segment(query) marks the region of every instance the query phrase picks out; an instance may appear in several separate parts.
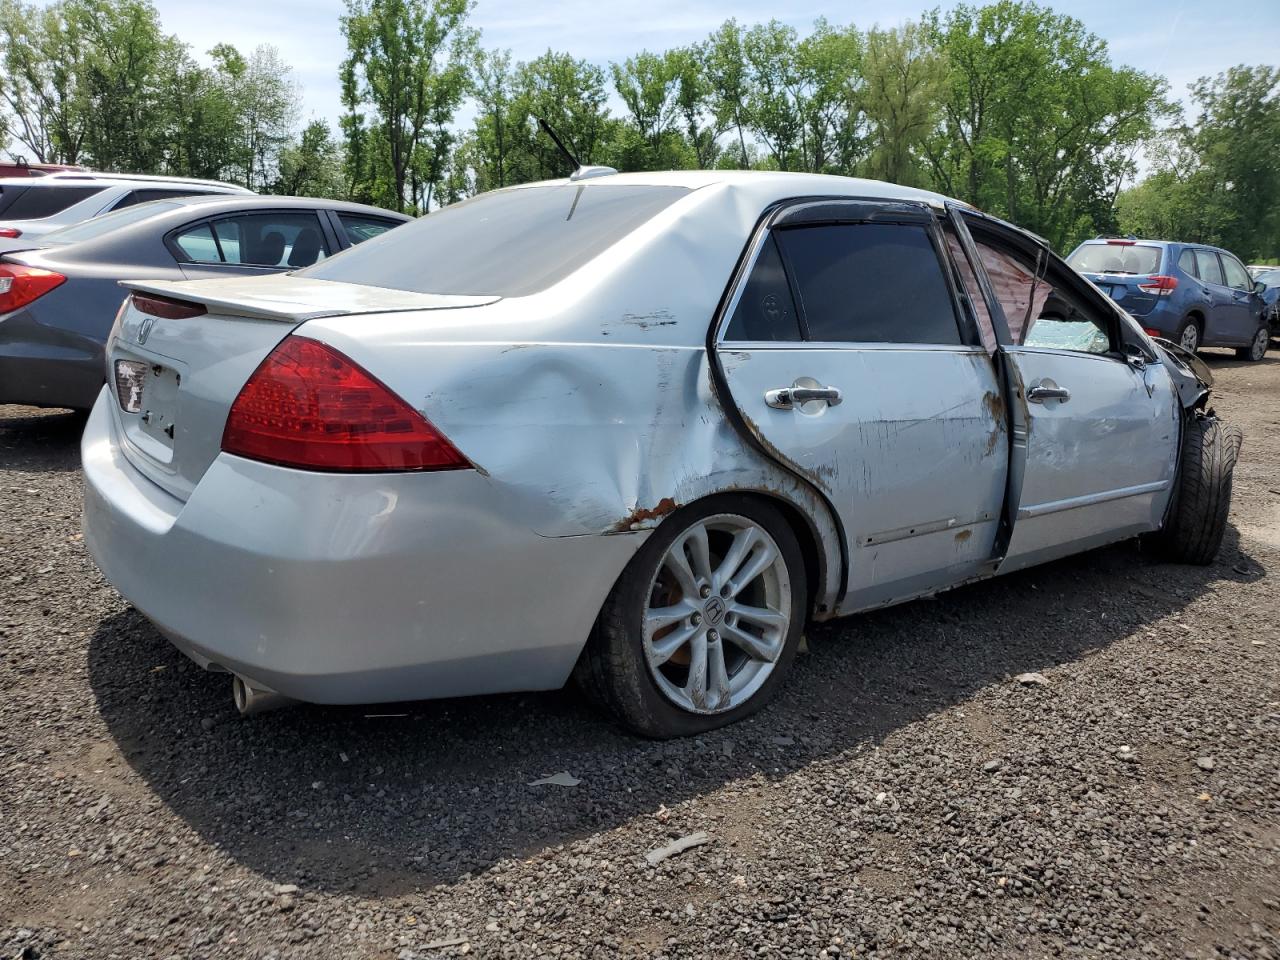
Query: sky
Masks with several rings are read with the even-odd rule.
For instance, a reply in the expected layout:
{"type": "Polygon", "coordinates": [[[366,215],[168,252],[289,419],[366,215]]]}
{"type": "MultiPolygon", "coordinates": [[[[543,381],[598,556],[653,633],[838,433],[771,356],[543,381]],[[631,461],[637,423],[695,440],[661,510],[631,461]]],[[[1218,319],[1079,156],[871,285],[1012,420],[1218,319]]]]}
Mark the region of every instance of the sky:
{"type": "MultiPolygon", "coordinates": [[[[700,40],[731,16],[745,25],[777,17],[804,32],[820,15],[837,24],[893,26],[916,17],[939,0],[846,0],[842,3],[821,2],[768,3],[758,0],[651,0],[607,3],[599,0],[477,0],[470,23],[481,30],[484,47],[510,49],[516,61],[531,59],[551,48],[606,66],[642,49],[658,51],[700,40]]],[[[1280,59],[1280,7],[1275,0],[1237,0],[1227,3],[1198,0],[1163,0],[1158,4],[1133,0],[1065,0],[1047,5],[1081,19],[1087,28],[1108,42],[1114,62],[1165,75],[1176,98],[1185,98],[1188,83],[1240,63],[1277,63],[1280,59]]],[[[219,0],[217,4],[192,0],[153,0],[167,32],[179,35],[199,56],[218,42],[230,42],[246,52],[265,42],[277,46],[302,90],[304,120],[324,118],[334,126],[341,111],[336,69],[345,52],[338,24],[343,0],[219,0]]]]}

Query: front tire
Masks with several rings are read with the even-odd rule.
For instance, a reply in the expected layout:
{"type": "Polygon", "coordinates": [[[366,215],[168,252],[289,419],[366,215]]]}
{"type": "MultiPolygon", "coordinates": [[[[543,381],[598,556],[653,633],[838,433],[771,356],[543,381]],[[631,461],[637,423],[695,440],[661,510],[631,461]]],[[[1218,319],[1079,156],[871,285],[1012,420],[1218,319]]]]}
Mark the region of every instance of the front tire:
{"type": "Polygon", "coordinates": [[[803,557],[795,535],[779,511],[760,499],[735,494],[717,496],[685,507],[668,517],[633,557],[606,600],[575,671],[575,680],[591,700],[635,733],[654,738],[689,736],[727,725],[756,712],[771,699],[794,658],[806,615],[807,584],[803,557]]]}
{"type": "Polygon", "coordinates": [[[1239,429],[1222,423],[1210,415],[1196,414],[1186,425],[1173,504],[1164,528],[1153,538],[1157,548],[1168,560],[1207,566],[1215,559],[1225,532],[1231,494],[1233,473],[1243,438],[1239,429]]]}
{"type": "Polygon", "coordinates": [[[1268,348],[1271,334],[1268,326],[1264,325],[1257,330],[1249,347],[1236,349],[1236,355],[1238,359],[1254,362],[1259,362],[1264,359],[1268,348]]]}

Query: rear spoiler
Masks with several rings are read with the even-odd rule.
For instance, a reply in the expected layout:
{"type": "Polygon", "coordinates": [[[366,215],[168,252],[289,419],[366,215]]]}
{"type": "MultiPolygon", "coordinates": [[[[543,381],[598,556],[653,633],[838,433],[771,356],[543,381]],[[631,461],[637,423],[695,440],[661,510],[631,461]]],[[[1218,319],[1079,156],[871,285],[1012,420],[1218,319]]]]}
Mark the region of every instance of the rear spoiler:
{"type": "Polygon", "coordinates": [[[297,324],[322,317],[418,310],[450,309],[483,306],[502,299],[495,296],[464,296],[429,294],[358,284],[321,280],[278,274],[274,275],[183,281],[146,280],[123,280],[119,284],[126,289],[202,305],[211,313],[297,324]]]}

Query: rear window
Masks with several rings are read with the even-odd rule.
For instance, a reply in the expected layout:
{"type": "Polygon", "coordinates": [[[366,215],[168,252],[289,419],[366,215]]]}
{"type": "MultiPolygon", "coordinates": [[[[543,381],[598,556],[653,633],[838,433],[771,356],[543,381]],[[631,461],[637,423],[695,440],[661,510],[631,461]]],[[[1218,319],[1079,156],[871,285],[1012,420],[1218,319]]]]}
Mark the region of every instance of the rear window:
{"type": "Polygon", "coordinates": [[[1158,274],[1160,268],[1162,247],[1140,244],[1099,242],[1082,245],[1068,257],[1068,264],[1078,271],[1086,273],[1100,273],[1146,275],[1158,274]]]}
{"type": "Polygon", "coordinates": [[[570,183],[561,185],[520,188],[481,195],[447,207],[367,241],[328,262],[299,272],[302,276],[433,294],[524,296],[553,285],[689,192],[684,187],[570,183]]]}
{"type": "Polygon", "coordinates": [[[46,218],[60,212],[81,201],[102,191],[106,187],[100,186],[65,186],[33,184],[24,188],[20,194],[7,205],[0,208],[0,215],[6,220],[30,220],[46,218]]]}
{"type": "Polygon", "coordinates": [[[155,201],[150,203],[137,205],[114,211],[86,221],[51,232],[43,238],[44,242],[59,244],[79,242],[96,238],[111,231],[144,219],[178,208],[181,204],[163,201],[155,201]]]}

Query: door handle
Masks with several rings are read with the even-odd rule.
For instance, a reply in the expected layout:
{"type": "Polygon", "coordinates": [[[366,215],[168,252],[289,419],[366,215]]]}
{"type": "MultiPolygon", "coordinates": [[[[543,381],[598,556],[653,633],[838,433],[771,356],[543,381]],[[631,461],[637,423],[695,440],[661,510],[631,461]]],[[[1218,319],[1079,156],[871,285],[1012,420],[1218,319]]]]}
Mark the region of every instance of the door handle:
{"type": "Polygon", "coordinates": [[[1035,403],[1043,403],[1048,400],[1059,400],[1065,403],[1071,398],[1070,390],[1057,386],[1052,380],[1043,380],[1033,385],[1027,392],[1027,401],[1035,403]]]}
{"type": "Polygon", "coordinates": [[[777,409],[791,409],[796,405],[815,400],[824,400],[830,407],[842,403],[842,395],[840,389],[833,387],[794,387],[767,390],[765,394],[765,402],[769,407],[777,409]]]}

